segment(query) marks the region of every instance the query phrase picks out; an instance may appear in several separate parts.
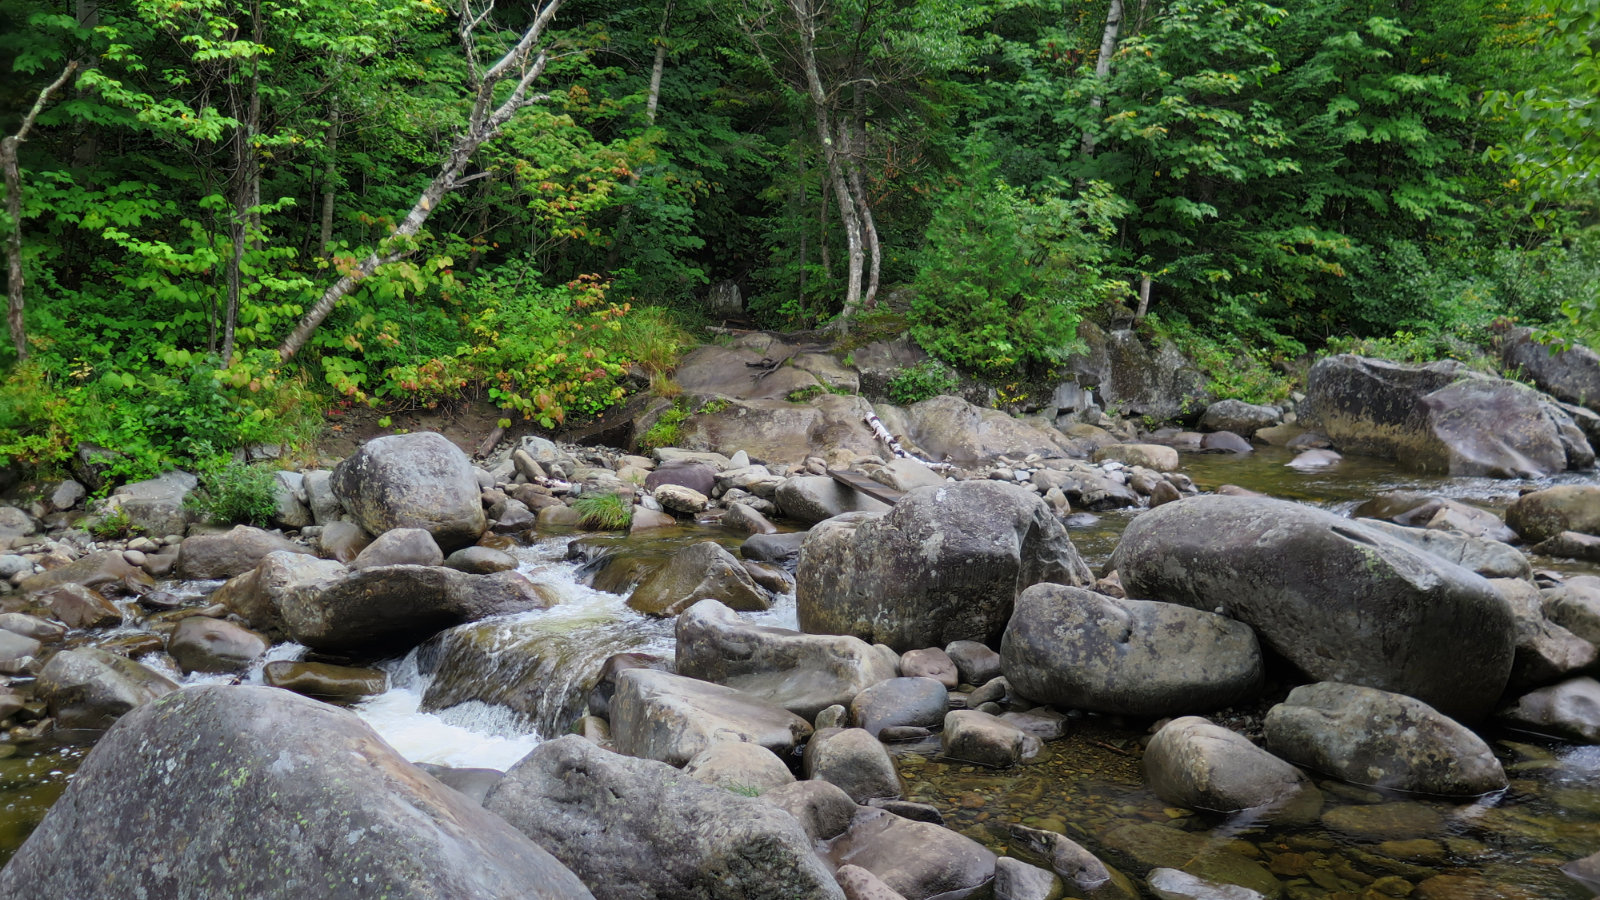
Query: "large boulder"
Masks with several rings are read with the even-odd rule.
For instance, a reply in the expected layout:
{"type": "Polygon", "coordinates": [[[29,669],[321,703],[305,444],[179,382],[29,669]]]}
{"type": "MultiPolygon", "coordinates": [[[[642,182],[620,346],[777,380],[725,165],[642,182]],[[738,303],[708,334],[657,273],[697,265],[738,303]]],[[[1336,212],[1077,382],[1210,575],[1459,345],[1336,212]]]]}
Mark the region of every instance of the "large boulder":
{"type": "Polygon", "coordinates": [[[1016,485],[993,481],[972,481],[914,489],[885,514],[856,513],[829,520],[813,529],[803,544],[797,574],[798,619],[802,630],[814,633],[849,634],[902,651],[937,646],[956,640],[994,641],[1004,629],[1019,591],[1042,581],[1084,586],[1094,581],[1058,518],[1038,496],[1016,485]]]}
{"type": "Polygon", "coordinates": [[[341,563],[291,551],[276,551],[266,555],[256,567],[225,582],[212,596],[212,602],[221,604],[259,629],[280,632],[284,627],[280,609],[284,597],[295,591],[319,591],[328,587],[343,577],[348,570],[341,563]]]}
{"type": "Polygon", "coordinates": [[[179,549],[176,571],[181,577],[193,579],[232,578],[254,569],[269,553],[280,552],[310,554],[309,549],[278,534],[250,526],[239,525],[224,533],[195,535],[184,540],[179,549]]]}
{"type": "Polygon", "coordinates": [[[701,782],[657,761],[627,758],[599,748],[582,738],[571,734],[543,744],[518,762],[490,791],[483,805],[563,861],[600,897],[646,900],[842,900],[843,896],[797,819],[771,805],[701,782]]]}
{"type": "Polygon", "coordinates": [[[1360,524],[1383,532],[1401,541],[1489,578],[1505,578],[1524,579],[1532,577],[1532,565],[1522,552],[1506,543],[1476,537],[1453,531],[1429,528],[1408,527],[1376,519],[1357,519],[1360,524]]]}
{"type": "Polygon", "coordinates": [[[1302,423],[1327,435],[1340,450],[1396,459],[1408,467],[1454,475],[1504,477],[1540,477],[1593,464],[1594,454],[1575,422],[1547,396],[1515,382],[1478,375],[1456,361],[1442,361],[1422,366],[1406,365],[1345,354],[1323,358],[1309,372],[1302,423]]]}
{"type": "Polygon", "coordinates": [[[1210,612],[1170,603],[1116,599],[1084,589],[1052,584],[1037,584],[1022,592],[1001,644],[1002,668],[1011,686],[1025,697],[1059,706],[1125,715],[1154,717],[1221,707],[1250,696],[1260,685],[1263,663],[1256,637],[1247,625],[1210,612]]]}
{"type": "Polygon", "coordinates": [[[130,526],[146,534],[161,535],[183,534],[191,517],[185,503],[187,497],[197,486],[198,480],[195,475],[181,471],[171,471],[152,479],[119,486],[106,501],[104,509],[118,510],[126,516],[130,526]]]}
{"type": "MultiPolygon", "coordinates": [[[[765,382],[779,395],[772,398],[717,400],[712,410],[725,405],[720,411],[695,413],[678,425],[675,445],[691,450],[719,452],[729,456],[742,449],[752,458],[771,464],[798,464],[818,452],[818,448],[840,448],[861,455],[876,455],[883,449],[864,422],[872,407],[861,397],[825,393],[805,403],[791,403],[782,398],[791,390],[818,385],[815,377],[794,367],[784,367],[765,382]],[[799,377],[800,384],[787,379],[790,374],[799,377]]],[[[682,367],[675,377],[682,377],[682,367]]]]}
{"type": "Polygon", "coordinates": [[[782,515],[806,525],[812,525],[830,518],[850,512],[880,512],[889,510],[889,505],[855,490],[828,476],[802,475],[788,478],[779,485],[775,493],[775,502],[782,515]]]}
{"type": "Polygon", "coordinates": [[[487,527],[478,483],[467,455],[439,433],[423,432],[374,438],[335,468],[330,482],[335,495],[359,525],[375,536],[391,529],[413,527],[428,530],[445,554],[475,542],[487,527]]]}
{"type": "Polygon", "coordinates": [[[1147,346],[1134,329],[1117,328],[1107,332],[1092,323],[1080,325],[1078,336],[1084,345],[1084,351],[1066,359],[1062,374],[1073,376],[1080,387],[1093,389],[1104,408],[1117,409],[1127,416],[1147,417],[1158,421],[1183,418],[1202,408],[1208,400],[1204,376],[1170,339],[1161,338],[1147,346]]]}
{"type": "Polygon", "coordinates": [[[844,790],[855,803],[865,803],[873,799],[902,797],[902,790],[896,766],[884,746],[873,734],[862,728],[826,728],[817,732],[807,743],[803,757],[803,773],[807,779],[818,779],[835,785],[844,790]]]}
{"type": "Polygon", "coordinates": [[[700,601],[679,616],[676,625],[676,666],[680,675],[730,686],[812,720],[826,706],[849,704],[857,694],[873,684],[897,677],[894,653],[851,636],[813,635],[776,627],[748,624],[722,603],[711,599],[700,601]]]}
{"type": "Polygon", "coordinates": [[[1489,712],[1508,682],[1517,632],[1509,604],[1487,579],[1379,532],[1325,511],[1273,499],[1218,495],[1190,498],[1164,505],[1133,519],[1112,560],[1129,597],[1155,597],[1205,610],[1218,610],[1251,626],[1266,644],[1315,679],[1365,685],[1409,694],[1456,718],[1475,719],[1489,712]]]}
{"type": "Polygon", "coordinates": [[[1164,801],[1185,808],[1225,813],[1250,809],[1281,806],[1302,797],[1310,797],[1320,811],[1316,790],[1301,771],[1257,746],[1244,736],[1199,717],[1189,716],[1173,720],[1161,728],[1150,741],[1142,760],[1150,790],[1164,801]]]}
{"type": "Polygon", "coordinates": [[[1285,759],[1350,782],[1439,796],[1478,796],[1507,786],[1506,774],[1489,746],[1470,730],[1418,700],[1400,694],[1352,685],[1323,682],[1294,688],[1284,702],[1268,711],[1264,724],[1267,747],[1285,759]]]}
{"type": "Polygon", "coordinates": [[[1229,432],[1247,440],[1253,437],[1257,430],[1273,426],[1281,420],[1281,414],[1276,407],[1252,404],[1236,399],[1225,399],[1209,404],[1200,419],[1199,426],[1203,430],[1217,432],[1229,432]]]}
{"type": "Polygon", "coordinates": [[[837,866],[851,865],[866,869],[908,900],[929,900],[935,896],[969,897],[993,879],[997,856],[976,842],[956,832],[931,823],[912,821],[883,810],[863,807],[855,816],[846,835],[833,842],[828,849],[829,859],[837,866]]]}
{"type": "Polygon", "coordinates": [[[1055,429],[1017,419],[1001,411],[979,407],[955,396],[941,395],[913,404],[905,409],[903,433],[895,435],[920,448],[934,460],[969,466],[992,462],[1003,456],[1019,459],[1032,455],[1051,457],[1084,456],[1084,449],[1055,429]]]}
{"type": "Polygon", "coordinates": [[[501,820],[406,762],[354,714],[274,688],[208,686],[177,692],[124,718],[91,752],[67,790],[0,876],[0,895],[19,900],[228,897],[293,900],[304,898],[452,900],[459,898],[591,898],[590,891],[547,852],[501,820]]]}
{"type": "Polygon", "coordinates": [[[330,584],[320,582],[298,586],[280,598],[280,611],[287,633],[296,641],[317,650],[343,650],[412,645],[448,627],[496,615],[548,607],[552,599],[522,574],[512,571],[483,575],[471,575],[444,567],[396,565],[353,570],[330,584]]]}
{"type": "Polygon", "coordinates": [[[1501,358],[1508,369],[1518,369],[1542,390],[1564,401],[1591,409],[1600,404],[1600,356],[1588,347],[1579,344],[1541,343],[1529,328],[1517,328],[1506,334],[1500,343],[1501,358]]]}
{"type": "Polygon", "coordinates": [[[630,594],[628,604],[635,609],[652,616],[674,616],[702,599],[715,599],[732,608],[744,611],[766,610],[772,602],[769,593],[758,585],[738,559],[714,541],[702,541],[675,553],[667,562],[650,573],[630,594]]]}
{"type": "Polygon", "coordinates": [[[50,714],[61,728],[108,729],[119,717],[176,689],[177,685],[137,662],[95,647],[82,647],[57,653],[39,674],[35,690],[37,695],[46,701],[50,714]]]}
{"type": "Polygon", "coordinates": [[[1531,543],[1542,542],[1568,531],[1600,536],[1600,485],[1559,485],[1522,495],[1506,509],[1506,524],[1522,538],[1531,543]]]}
{"type": "Polygon", "coordinates": [[[362,569],[378,566],[405,565],[438,566],[444,564],[444,555],[433,537],[428,531],[418,528],[395,528],[379,535],[348,564],[351,569],[362,569]]]}
{"type": "Polygon", "coordinates": [[[718,740],[753,742],[783,756],[813,733],[811,724],[790,712],[734,689],[651,669],[635,668],[620,672],[616,678],[616,691],[610,702],[611,723],[615,748],[626,755],[661,761],[680,767],[718,740]]]}

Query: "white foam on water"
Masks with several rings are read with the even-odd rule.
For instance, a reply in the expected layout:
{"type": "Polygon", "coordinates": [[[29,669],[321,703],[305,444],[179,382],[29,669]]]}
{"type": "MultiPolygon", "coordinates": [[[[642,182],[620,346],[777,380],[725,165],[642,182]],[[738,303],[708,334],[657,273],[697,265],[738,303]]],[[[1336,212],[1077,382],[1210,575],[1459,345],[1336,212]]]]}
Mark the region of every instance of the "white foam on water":
{"type": "Polygon", "coordinates": [[[408,687],[397,687],[361,704],[355,711],[408,761],[464,768],[469,767],[507,769],[536,747],[543,739],[535,732],[505,733],[518,726],[509,710],[480,703],[463,704],[447,712],[478,712],[467,726],[446,721],[445,714],[420,712],[423,691],[408,687]],[[496,710],[504,718],[505,730],[496,727],[496,710]]]}

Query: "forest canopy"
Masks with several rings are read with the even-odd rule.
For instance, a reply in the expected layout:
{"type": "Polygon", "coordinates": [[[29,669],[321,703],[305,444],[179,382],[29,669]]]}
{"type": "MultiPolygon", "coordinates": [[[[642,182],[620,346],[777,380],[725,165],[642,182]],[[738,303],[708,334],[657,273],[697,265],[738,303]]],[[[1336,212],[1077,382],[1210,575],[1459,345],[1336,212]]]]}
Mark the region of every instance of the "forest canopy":
{"type": "Polygon", "coordinates": [[[853,328],[888,319],[953,367],[995,378],[1046,371],[1074,348],[1081,319],[1113,317],[1184,339],[1220,358],[1269,362],[1368,338],[1423,358],[1513,321],[1587,340],[1600,326],[1595,174],[1600,158],[1600,0],[1402,2],[1311,0],[1285,7],[1247,0],[662,0],[658,2],[422,0],[0,0],[0,119],[10,336],[0,354],[0,458],[51,465],[84,440],[119,448],[127,476],[174,463],[204,467],[247,443],[281,439],[322,403],[431,404],[472,393],[547,428],[614,404],[631,375],[662,376],[694,327],[720,321],[706,298],[736,286],[756,326],[853,328]]]}

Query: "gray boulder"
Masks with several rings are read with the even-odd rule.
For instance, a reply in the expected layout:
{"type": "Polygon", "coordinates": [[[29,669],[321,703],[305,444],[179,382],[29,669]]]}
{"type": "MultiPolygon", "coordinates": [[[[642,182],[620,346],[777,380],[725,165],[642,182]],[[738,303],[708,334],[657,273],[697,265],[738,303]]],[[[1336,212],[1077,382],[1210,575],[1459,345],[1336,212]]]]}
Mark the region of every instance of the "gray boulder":
{"type": "Polygon", "coordinates": [[[1034,758],[1042,748],[1041,740],[997,716],[977,710],[952,710],[945,715],[942,737],[942,748],[945,756],[952,759],[974,763],[992,768],[1008,768],[1034,758]]]}
{"type": "Polygon", "coordinates": [[[1244,886],[1215,882],[1200,878],[1178,869],[1161,867],[1150,870],[1146,877],[1146,883],[1158,900],[1267,900],[1266,895],[1244,886]]]}
{"type": "Polygon", "coordinates": [[[239,672],[265,653],[270,645],[264,636],[228,621],[201,616],[190,616],[180,621],[168,638],[167,650],[185,674],[197,671],[215,673],[239,672]]]}
{"type": "Polygon", "coordinates": [[[1577,532],[1583,534],[1600,534],[1600,485],[1559,485],[1522,495],[1506,509],[1506,524],[1525,541],[1537,543],[1556,537],[1563,532],[1577,532]]]}
{"type": "Polygon", "coordinates": [[[942,895],[957,897],[967,896],[988,884],[994,876],[996,855],[976,842],[955,832],[930,823],[912,821],[880,809],[862,808],[853,819],[848,832],[828,848],[828,857],[837,866],[854,865],[869,871],[908,900],[925,900],[942,895]]]}
{"type": "MultiPolygon", "coordinates": [[[[1123,874],[1110,867],[1084,847],[1060,833],[1013,823],[1008,829],[1013,845],[1030,856],[1042,860],[1052,874],[1062,879],[1062,889],[1071,893],[1059,895],[1084,898],[1088,900],[1138,900],[1138,892],[1123,874]]],[[[997,863],[997,895],[999,886],[1000,865],[997,863]]],[[[1038,882],[1036,876],[1027,880],[1038,882]]]]}
{"type": "Polygon", "coordinates": [[[1183,499],[1139,515],[1128,527],[1112,559],[1128,595],[1151,597],[1226,614],[1251,626],[1261,640],[1313,678],[1370,686],[1414,695],[1449,715],[1470,719],[1489,713],[1507,683],[1514,655],[1515,623],[1506,599],[1484,578],[1379,532],[1322,510],[1265,498],[1215,495],[1183,499]]]}
{"type": "Polygon", "coordinates": [[[197,477],[187,472],[171,471],[149,480],[124,485],[115,489],[106,504],[107,508],[119,510],[128,517],[130,525],[146,534],[158,535],[183,534],[191,517],[185,505],[185,499],[198,485],[197,477]]]}
{"type": "Polygon", "coordinates": [[[1251,439],[1257,430],[1273,426],[1279,422],[1281,415],[1276,407],[1248,403],[1235,399],[1225,399],[1208,405],[1199,422],[1201,430],[1217,432],[1229,432],[1247,440],[1251,439]]]}
{"type": "Polygon", "coordinates": [[[1532,582],[1519,579],[1494,579],[1490,581],[1507,601],[1513,612],[1516,630],[1515,658],[1508,687],[1513,690],[1522,690],[1551,683],[1590,668],[1597,660],[1597,649],[1594,644],[1549,619],[1545,609],[1542,594],[1532,582]]]}
{"type": "Polygon", "coordinates": [[[1164,801],[1183,808],[1225,813],[1268,807],[1282,807],[1308,797],[1315,808],[1310,811],[1312,819],[1321,806],[1317,790],[1300,770],[1256,746],[1244,736],[1199,717],[1188,716],[1173,720],[1158,730],[1146,749],[1143,764],[1149,788],[1164,801]]]}
{"type": "Polygon", "coordinates": [[[909,678],[899,677],[875,684],[860,692],[850,705],[851,720],[876,738],[884,729],[905,726],[928,729],[936,728],[942,724],[949,707],[948,692],[940,683],[932,679],[913,677],[909,678]]]}
{"type": "Polygon", "coordinates": [[[221,604],[259,629],[281,632],[283,624],[280,608],[284,597],[294,591],[317,591],[327,588],[347,574],[345,566],[337,562],[290,551],[275,551],[266,555],[256,567],[227,581],[212,596],[212,602],[221,604]]]}
{"type": "Polygon", "coordinates": [[[385,898],[396,900],[593,898],[581,882],[536,844],[502,821],[406,762],[353,714],[273,688],[207,686],[178,692],[123,719],[91,752],[65,793],[0,876],[0,895],[21,900],[53,898],[234,897],[270,900],[385,898]],[[173,836],[182,834],[182,852],[174,851],[173,836]]]}
{"type": "Polygon", "coordinates": [[[809,526],[848,512],[881,512],[890,509],[887,504],[852,489],[825,475],[801,475],[788,478],[778,486],[774,499],[781,515],[809,526]]]}
{"type": "Polygon", "coordinates": [[[616,751],[631,756],[656,760],[680,767],[715,742],[729,740],[759,744],[783,757],[812,733],[812,725],[795,714],[734,689],[646,668],[626,669],[616,676],[616,690],[610,702],[611,723],[616,751]]]}
{"type": "Polygon", "coordinates": [[[1562,346],[1558,343],[1544,344],[1539,342],[1529,328],[1517,328],[1505,335],[1500,344],[1501,358],[1508,369],[1518,369],[1542,390],[1566,402],[1591,409],[1600,404],[1600,355],[1579,343],[1562,346]]]}
{"type": "Polygon", "coordinates": [[[1347,355],[1326,357],[1311,367],[1301,423],[1325,433],[1340,450],[1396,459],[1408,467],[1454,475],[1504,477],[1540,477],[1593,464],[1594,452],[1572,419],[1546,395],[1511,381],[1477,375],[1456,361],[1442,361],[1418,367],[1347,355]]]}
{"type": "Polygon", "coordinates": [[[313,525],[326,525],[338,520],[343,513],[343,508],[331,485],[331,472],[324,470],[310,470],[302,473],[302,486],[306,495],[306,501],[312,515],[313,525]]]}
{"type": "Polygon", "coordinates": [[[352,522],[337,520],[324,525],[317,537],[318,552],[324,557],[346,565],[352,562],[374,539],[360,526],[352,522]]]}
{"type": "Polygon", "coordinates": [[[1206,378],[1170,339],[1161,338],[1148,345],[1133,328],[1114,328],[1108,332],[1090,322],[1080,325],[1078,335],[1085,349],[1067,359],[1062,374],[1071,376],[1078,385],[1093,389],[1104,407],[1121,409],[1126,416],[1147,416],[1157,421],[1187,417],[1207,403],[1206,378]]]}
{"type": "Polygon", "coordinates": [[[254,569],[269,553],[278,552],[309,554],[309,549],[278,534],[245,525],[239,525],[224,533],[196,535],[188,538],[180,545],[177,566],[178,575],[192,579],[232,578],[254,569]]]}
{"type": "Polygon", "coordinates": [[[760,796],[761,800],[784,811],[799,821],[811,841],[826,841],[837,837],[847,830],[859,807],[841,788],[826,781],[803,780],[769,790],[760,796]]]}
{"type": "Polygon", "coordinates": [[[1461,533],[1440,529],[1407,527],[1376,519],[1355,519],[1361,524],[1379,530],[1392,537],[1488,578],[1507,578],[1524,579],[1532,577],[1532,565],[1522,552],[1506,543],[1474,537],[1461,533]]]}
{"type": "Polygon", "coordinates": [[[1590,676],[1575,678],[1525,694],[1512,705],[1498,714],[1500,718],[1515,727],[1561,738],[1593,744],[1600,743],[1600,683],[1590,676]]]}
{"type": "Polygon", "coordinates": [[[795,819],[759,799],[746,798],[687,777],[663,763],[623,757],[598,748],[579,736],[566,736],[541,745],[510,769],[489,793],[484,806],[554,854],[601,897],[646,900],[842,900],[844,894],[812,850],[810,840],[795,819]]]}
{"type": "Polygon", "coordinates": [[[454,551],[444,562],[445,566],[471,574],[491,574],[496,572],[514,570],[519,564],[516,557],[505,551],[483,546],[473,546],[454,551]]]}
{"type": "Polygon", "coordinates": [[[840,787],[858,805],[874,799],[902,797],[902,791],[896,766],[881,742],[867,730],[860,728],[835,729],[818,730],[807,744],[803,756],[803,772],[806,778],[825,781],[840,787]]]}
{"type": "Polygon", "coordinates": [[[61,728],[106,729],[127,712],[177,689],[173,682],[134,661],[95,647],[83,647],[56,653],[39,674],[35,690],[37,695],[46,701],[50,714],[61,728]]]}
{"type": "Polygon", "coordinates": [[[349,563],[350,569],[357,570],[376,566],[405,565],[438,566],[444,563],[444,555],[430,532],[420,528],[395,528],[380,534],[349,563]]]}
{"type": "Polygon", "coordinates": [[[296,641],[318,650],[344,650],[414,644],[448,627],[496,615],[549,607],[552,599],[519,572],[502,572],[489,575],[471,575],[444,567],[397,565],[354,570],[330,584],[298,585],[280,599],[280,610],[287,632],[296,641]]]}
{"type": "Polygon", "coordinates": [[[274,474],[273,494],[276,505],[276,509],[272,517],[272,523],[280,527],[298,529],[314,524],[314,518],[307,504],[304,475],[298,472],[280,471],[274,474]]]}
{"type": "Polygon", "coordinates": [[[1041,581],[1087,586],[1094,580],[1057,517],[1040,498],[1020,486],[993,481],[969,481],[911,491],[887,514],[856,513],[836,518],[813,528],[802,547],[796,589],[799,625],[807,632],[852,635],[902,651],[943,645],[955,640],[995,641],[1004,629],[1019,591],[1041,581]]]}
{"type": "Polygon", "coordinates": [[[865,688],[897,676],[894,653],[850,636],[812,635],[781,628],[748,624],[717,600],[701,600],[679,616],[676,625],[676,666],[680,675],[730,686],[811,720],[825,707],[837,704],[847,705],[865,688]]]}
{"type": "Polygon", "coordinates": [[[1001,644],[1002,665],[1011,687],[1028,698],[1061,706],[1126,715],[1154,717],[1224,706],[1250,696],[1258,687],[1262,676],[1262,654],[1250,627],[1220,615],[1174,604],[1135,600],[1118,600],[1086,590],[1042,583],[1022,592],[1001,644]]]}
{"type": "Polygon", "coordinates": [[[45,591],[35,593],[31,595],[35,601],[48,607],[50,614],[70,628],[101,628],[112,627],[122,624],[123,616],[118,607],[98,591],[76,583],[66,583],[45,591]]]}
{"type": "Polygon", "coordinates": [[[665,464],[649,473],[646,477],[644,484],[646,492],[652,493],[659,487],[666,485],[675,485],[688,488],[704,496],[711,496],[717,483],[717,471],[705,463],[690,461],[680,461],[675,463],[665,464]]]}
{"type": "MultiPolygon", "coordinates": [[[[693,414],[679,425],[676,443],[691,450],[718,451],[726,456],[742,451],[769,464],[800,464],[820,447],[837,448],[858,454],[872,455],[881,452],[881,447],[863,420],[872,407],[861,397],[824,394],[802,404],[782,399],[791,390],[817,385],[815,377],[795,367],[782,366],[767,377],[760,392],[769,396],[730,400],[722,412],[693,414]]],[[[685,391],[704,394],[683,381],[685,391]]],[[[685,375],[681,364],[674,377],[679,380],[685,375]]],[[[736,396],[723,390],[724,397],[736,396]]]]}
{"type": "Polygon", "coordinates": [[[633,608],[652,616],[674,616],[703,599],[716,599],[731,608],[743,611],[759,611],[767,609],[772,602],[769,593],[756,584],[740,561],[714,541],[701,541],[673,554],[666,564],[655,569],[631,592],[627,603],[633,608]]]}
{"type": "Polygon", "coordinates": [[[487,527],[479,487],[469,459],[458,447],[436,432],[384,436],[369,441],[334,469],[330,485],[343,506],[366,531],[376,536],[394,528],[415,527],[427,530],[446,553],[475,542],[487,527]]]}
{"type": "Polygon", "coordinates": [[[747,796],[758,795],[767,791],[797,781],[786,764],[771,751],[756,744],[733,741],[717,741],[689,760],[682,769],[684,774],[706,783],[747,796]]]}
{"type": "Polygon", "coordinates": [[[907,677],[928,677],[938,681],[948,689],[953,690],[959,686],[959,674],[955,663],[944,650],[937,648],[925,648],[908,651],[900,656],[900,674],[907,677]]]}
{"type": "Polygon", "coordinates": [[[973,641],[954,641],[945,647],[945,651],[957,667],[959,677],[966,683],[974,685],[983,685],[1002,674],[1002,660],[996,651],[984,644],[973,641]]]}
{"type": "Polygon", "coordinates": [[[112,590],[115,586],[127,583],[128,579],[144,577],[139,568],[127,562],[123,553],[114,551],[102,551],[88,554],[70,563],[25,577],[17,586],[25,593],[38,593],[66,584],[75,584],[90,588],[112,590]]]}
{"type": "Polygon", "coordinates": [[[904,410],[904,430],[898,437],[922,449],[931,459],[966,466],[974,466],[994,461],[1003,456],[1019,459],[1032,455],[1049,457],[1083,456],[1082,448],[1055,429],[1014,418],[1001,411],[976,406],[958,397],[942,395],[913,404],[904,410]]]}
{"type": "Polygon", "coordinates": [[[1284,702],[1270,709],[1264,722],[1267,747],[1280,757],[1349,782],[1440,796],[1475,796],[1507,787],[1506,775],[1490,747],[1473,732],[1420,701],[1404,695],[1353,685],[1324,682],[1294,688],[1284,702]]]}

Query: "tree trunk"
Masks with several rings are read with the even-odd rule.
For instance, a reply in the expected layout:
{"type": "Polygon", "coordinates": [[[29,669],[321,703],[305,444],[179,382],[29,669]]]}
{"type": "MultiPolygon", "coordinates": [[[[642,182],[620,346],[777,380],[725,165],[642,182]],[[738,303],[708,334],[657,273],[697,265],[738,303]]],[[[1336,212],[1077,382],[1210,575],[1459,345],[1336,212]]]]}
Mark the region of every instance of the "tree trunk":
{"type": "MultiPolygon", "coordinates": [[[[1104,85],[1110,74],[1111,59],[1115,52],[1123,17],[1123,0],[1111,0],[1095,70],[1096,90],[1089,103],[1092,112],[1097,113],[1104,107],[1104,85]]],[[[1096,142],[1092,126],[1085,129],[1081,145],[1081,153],[1086,158],[1094,156],[1096,142]]]]}
{"type": "Polygon", "coordinates": [[[798,22],[802,65],[815,116],[815,125],[826,163],[841,221],[846,233],[847,257],[847,288],[843,307],[833,327],[840,331],[848,331],[850,321],[861,303],[864,262],[863,241],[860,217],[847,177],[841,151],[830,123],[828,96],[821,80],[815,49],[815,11],[810,0],[788,0],[798,22]]]}
{"type": "Polygon", "coordinates": [[[1152,276],[1148,274],[1142,274],[1139,296],[1139,302],[1135,316],[1135,320],[1142,320],[1147,314],[1150,300],[1152,284],[1152,276]]]}
{"type": "MultiPolygon", "coordinates": [[[[537,7],[534,21],[510,50],[476,80],[476,94],[466,127],[457,135],[440,170],[393,233],[352,270],[329,287],[277,349],[284,362],[295,356],[340,300],[360,282],[382,266],[402,259],[414,250],[409,244],[445,196],[463,182],[463,175],[478,147],[492,138],[524,107],[543,98],[529,96],[528,89],[543,73],[549,60],[548,49],[539,44],[564,0],[548,0],[537,7]],[[496,87],[517,69],[517,80],[508,97],[496,107],[494,103],[496,87]]],[[[473,30],[481,19],[473,20],[463,6],[460,37],[469,54],[468,62],[476,74],[476,61],[470,54],[473,30]]]]}
{"type": "Polygon", "coordinates": [[[342,124],[339,111],[336,106],[331,112],[331,122],[326,144],[328,159],[324,172],[321,195],[320,232],[317,247],[317,255],[326,258],[331,256],[333,239],[333,228],[335,205],[337,193],[337,150],[342,124]]]}
{"type": "MultiPolygon", "coordinates": [[[[252,40],[257,49],[255,57],[250,61],[251,71],[242,115],[235,115],[240,124],[234,130],[234,178],[230,227],[231,251],[227,275],[227,301],[222,330],[221,365],[226,368],[232,361],[243,287],[242,263],[247,243],[253,239],[251,224],[258,221],[256,211],[260,204],[260,168],[254,144],[260,128],[261,102],[259,57],[263,26],[259,1],[251,3],[252,40]]],[[[236,110],[240,105],[234,92],[236,110]]]]}
{"type": "Polygon", "coordinates": [[[9,233],[6,237],[6,253],[8,268],[8,298],[7,321],[12,342],[19,361],[28,359],[28,353],[24,316],[25,284],[21,254],[21,186],[19,152],[40,113],[53,93],[65,85],[79,67],[79,61],[69,61],[57,79],[41,90],[33,106],[23,120],[17,132],[0,139],[0,161],[6,193],[5,208],[9,233]]]}
{"type": "MultiPolygon", "coordinates": [[[[674,6],[674,0],[667,0],[656,44],[650,84],[647,95],[646,116],[647,127],[653,127],[656,121],[667,50],[666,39],[674,6]]],[[[623,243],[630,229],[635,210],[632,204],[623,209],[608,255],[608,269],[615,269],[619,262],[623,243]]],[[[642,179],[636,170],[629,174],[628,187],[635,190],[642,179]]]]}
{"type": "Polygon", "coordinates": [[[865,189],[860,162],[865,153],[864,128],[858,108],[857,118],[853,131],[846,143],[850,150],[848,165],[850,184],[855,195],[863,233],[867,258],[867,278],[862,299],[862,308],[871,310],[875,306],[880,282],[881,262],[881,248],[869,197],[865,189]]]}

